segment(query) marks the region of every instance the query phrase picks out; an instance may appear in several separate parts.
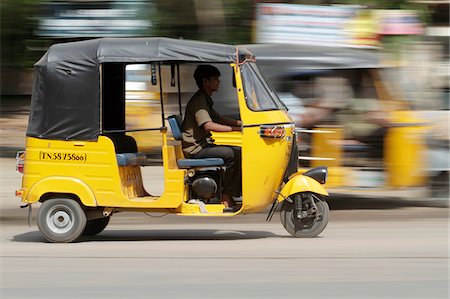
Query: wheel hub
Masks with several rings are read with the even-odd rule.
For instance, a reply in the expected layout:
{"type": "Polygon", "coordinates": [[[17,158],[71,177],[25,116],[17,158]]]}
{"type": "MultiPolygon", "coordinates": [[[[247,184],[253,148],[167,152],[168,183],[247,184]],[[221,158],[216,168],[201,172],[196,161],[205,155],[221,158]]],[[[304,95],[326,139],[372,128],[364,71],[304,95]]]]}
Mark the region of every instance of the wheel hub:
{"type": "Polygon", "coordinates": [[[55,208],[49,211],[46,218],[47,225],[52,232],[59,234],[63,234],[67,232],[72,228],[74,224],[73,219],[73,215],[71,215],[70,211],[66,211],[66,210],[55,207],[55,208]]]}
{"type": "Polygon", "coordinates": [[[55,213],[53,217],[53,223],[56,227],[60,228],[64,228],[65,227],[69,224],[70,220],[70,219],[69,215],[65,212],[63,211],[59,211],[55,213]]]}

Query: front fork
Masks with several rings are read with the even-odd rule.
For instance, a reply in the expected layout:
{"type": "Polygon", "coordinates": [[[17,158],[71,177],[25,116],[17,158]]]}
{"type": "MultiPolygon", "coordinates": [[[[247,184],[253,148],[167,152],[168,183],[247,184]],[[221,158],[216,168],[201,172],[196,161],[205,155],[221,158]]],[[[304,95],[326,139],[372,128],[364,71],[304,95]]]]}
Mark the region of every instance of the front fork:
{"type": "Polygon", "coordinates": [[[303,219],[304,218],[319,217],[318,213],[318,209],[314,199],[314,195],[311,193],[302,193],[294,195],[293,201],[294,205],[294,215],[296,215],[299,220],[303,219]]]}
{"type": "MultiPolygon", "coordinates": [[[[321,215],[315,202],[315,199],[320,200],[317,196],[312,193],[308,192],[298,193],[290,197],[283,198],[288,202],[293,204],[294,214],[297,218],[299,220],[307,218],[315,218],[316,220],[320,220],[321,215]]],[[[278,205],[278,200],[275,200],[272,206],[266,219],[266,221],[271,221],[273,215],[278,205]]]]}

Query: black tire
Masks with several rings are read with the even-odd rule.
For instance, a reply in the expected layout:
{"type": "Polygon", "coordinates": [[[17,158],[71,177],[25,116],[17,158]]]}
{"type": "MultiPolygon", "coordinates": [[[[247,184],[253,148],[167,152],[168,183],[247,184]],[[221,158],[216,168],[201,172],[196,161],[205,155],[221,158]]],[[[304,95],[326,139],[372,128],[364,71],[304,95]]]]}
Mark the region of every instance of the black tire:
{"type": "Polygon", "coordinates": [[[318,236],[325,228],[328,223],[330,213],[328,204],[324,201],[315,201],[316,205],[318,209],[318,214],[320,214],[319,218],[298,219],[294,214],[294,203],[288,202],[286,199],[282,204],[280,213],[281,221],[284,227],[291,235],[295,237],[306,238],[310,238],[318,236]]]}
{"type": "Polygon", "coordinates": [[[103,217],[105,218],[101,218],[90,220],[88,220],[85,228],[82,235],[85,236],[93,236],[98,234],[104,230],[107,226],[110,220],[110,217],[103,217]]]}
{"type": "Polygon", "coordinates": [[[77,240],[82,234],[86,226],[87,220],[85,213],[79,203],[73,199],[63,198],[54,198],[45,201],[40,208],[38,213],[37,222],[38,228],[46,239],[51,242],[58,243],[65,243],[77,240]]]}
{"type": "Polygon", "coordinates": [[[449,172],[447,172],[443,171],[433,178],[432,177],[431,186],[431,195],[432,199],[439,200],[449,200],[450,188],[449,184],[450,182],[449,172]]]}

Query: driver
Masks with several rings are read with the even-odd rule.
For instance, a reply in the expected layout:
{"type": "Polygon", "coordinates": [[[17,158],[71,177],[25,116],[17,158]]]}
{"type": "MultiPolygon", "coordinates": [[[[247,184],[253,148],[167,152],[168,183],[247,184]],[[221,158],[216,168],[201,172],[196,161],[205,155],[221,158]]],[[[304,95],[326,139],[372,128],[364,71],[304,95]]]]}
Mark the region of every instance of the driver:
{"type": "Polygon", "coordinates": [[[221,202],[226,208],[223,212],[229,212],[236,211],[238,207],[234,204],[233,196],[239,197],[241,194],[241,147],[215,145],[212,141],[210,131],[222,132],[241,131],[242,121],[228,118],[219,115],[213,108],[213,101],[211,97],[214,92],[218,91],[220,83],[220,72],[216,67],[209,65],[199,65],[194,73],[194,77],[199,89],[188,102],[182,126],[182,146],[185,157],[197,159],[206,158],[223,158],[226,168],[224,176],[223,191],[221,202]]]}

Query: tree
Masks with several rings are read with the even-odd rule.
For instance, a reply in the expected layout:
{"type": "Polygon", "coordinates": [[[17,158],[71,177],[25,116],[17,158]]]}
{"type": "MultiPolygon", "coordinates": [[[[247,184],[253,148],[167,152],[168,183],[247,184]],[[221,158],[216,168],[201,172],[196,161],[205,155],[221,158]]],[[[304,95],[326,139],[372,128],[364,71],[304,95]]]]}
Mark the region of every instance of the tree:
{"type": "Polygon", "coordinates": [[[16,68],[31,67],[41,53],[37,53],[30,50],[29,46],[33,38],[33,31],[36,26],[37,22],[36,16],[39,9],[39,1],[33,0],[2,0],[0,5],[1,15],[1,68],[16,68]]]}

